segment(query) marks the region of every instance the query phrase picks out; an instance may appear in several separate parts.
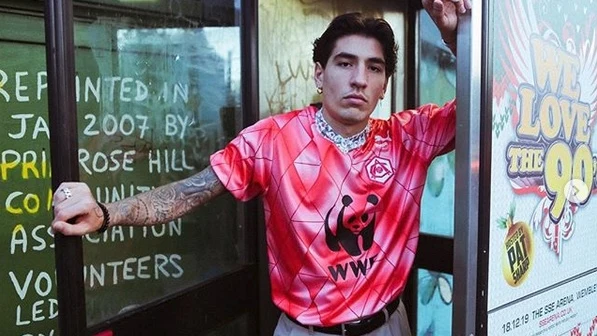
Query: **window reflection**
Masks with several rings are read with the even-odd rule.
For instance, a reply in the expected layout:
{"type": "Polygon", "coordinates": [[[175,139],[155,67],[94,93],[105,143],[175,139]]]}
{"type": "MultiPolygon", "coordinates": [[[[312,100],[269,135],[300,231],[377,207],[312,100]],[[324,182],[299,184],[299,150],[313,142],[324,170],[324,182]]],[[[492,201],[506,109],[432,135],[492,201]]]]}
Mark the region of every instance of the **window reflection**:
{"type": "MultiPolygon", "coordinates": [[[[433,103],[441,105],[455,97],[456,76],[455,57],[443,43],[440,35],[431,19],[425,11],[420,11],[419,16],[419,46],[418,75],[419,104],[428,103],[433,103]]],[[[429,168],[421,206],[421,233],[453,237],[454,227],[455,153],[453,151],[434,159],[429,168]]],[[[451,335],[452,323],[452,294],[453,288],[451,275],[423,269],[418,269],[417,276],[418,299],[417,304],[417,335],[451,335]]]]}
{"type": "Polygon", "coordinates": [[[417,331],[417,335],[431,336],[434,335],[451,335],[452,323],[452,306],[453,284],[452,275],[421,269],[418,270],[417,331]]]}
{"type": "MultiPolygon", "coordinates": [[[[419,15],[420,32],[419,73],[419,104],[428,103],[433,103],[441,105],[455,97],[456,74],[455,69],[455,57],[443,43],[440,35],[431,19],[425,11],[421,11],[419,15]]],[[[437,157],[430,165],[423,196],[421,210],[421,232],[442,236],[453,237],[454,227],[454,194],[455,172],[455,155],[453,151],[442,156],[437,157]]]]}
{"type": "MultiPolygon", "coordinates": [[[[107,14],[90,23],[77,23],[75,30],[77,38],[76,58],[80,177],[90,185],[92,192],[100,202],[112,202],[191,175],[209,165],[209,156],[227,143],[235,134],[236,119],[240,114],[240,28],[235,25],[238,6],[236,1],[107,1],[99,1],[107,14]],[[218,14],[207,18],[205,13],[218,14]],[[156,10],[165,14],[155,15],[156,10]],[[123,6],[134,10],[123,10],[123,6]]],[[[102,234],[84,237],[84,270],[88,324],[92,325],[238,268],[244,258],[239,237],[243,228],[238,225],[236,216],[238,203],[228,194],[180,219],[152,227],[139,228],[115,227],[102,234]]]]}

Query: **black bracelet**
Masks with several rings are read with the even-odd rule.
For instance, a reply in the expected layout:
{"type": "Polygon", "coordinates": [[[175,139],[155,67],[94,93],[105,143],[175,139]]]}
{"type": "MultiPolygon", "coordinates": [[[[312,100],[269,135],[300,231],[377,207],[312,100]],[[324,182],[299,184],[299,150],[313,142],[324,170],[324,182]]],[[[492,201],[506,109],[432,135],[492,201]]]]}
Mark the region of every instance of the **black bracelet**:
{"type": "Polygon", "coordinates": [[[104,216],[102,225],[101,226],[96,232],[96,233],[100,234],[104,232],[108,229],[110,222],[110,216],[108,211],[106,207],[102,203],[98,202],[97,203],[97,204],[102,211],[104,216]]]}

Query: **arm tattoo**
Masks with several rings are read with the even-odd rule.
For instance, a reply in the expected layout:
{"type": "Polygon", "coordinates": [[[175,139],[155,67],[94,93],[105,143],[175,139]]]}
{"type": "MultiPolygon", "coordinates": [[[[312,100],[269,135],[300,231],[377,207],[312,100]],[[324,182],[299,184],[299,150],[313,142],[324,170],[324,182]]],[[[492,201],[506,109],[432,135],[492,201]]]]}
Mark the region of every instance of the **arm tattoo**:
{"type": "Polygon", "coordinates": [[[169,222],[188,213],[195,208],[203,204],[221,194],[226,190],[211,167],[207,167],[202,171],[188,178],[165,185],[157,188],[122,200],[114,203],[106,204],[110,213],[112,225],[132,225],[136,226],[147,225],[152,225],[169,222]]]}

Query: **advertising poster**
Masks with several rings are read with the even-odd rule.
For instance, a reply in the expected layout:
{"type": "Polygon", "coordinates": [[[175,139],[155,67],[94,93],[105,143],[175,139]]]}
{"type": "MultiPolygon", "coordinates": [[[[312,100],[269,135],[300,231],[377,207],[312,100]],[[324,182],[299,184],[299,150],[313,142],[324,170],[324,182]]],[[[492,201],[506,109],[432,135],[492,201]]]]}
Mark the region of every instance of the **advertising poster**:
{"type": "Polygon", "coordinates": [[[597,1],[589,0],[569,2],[550,0],[495,0],[491,9],[493,37],[490,59],[493,69],[492,84],[492,139],[489,264],[488,271],[488,335],[594,335],[597,331],[597,213],[597,138],[595,134],[597,103],[597,1]]]}

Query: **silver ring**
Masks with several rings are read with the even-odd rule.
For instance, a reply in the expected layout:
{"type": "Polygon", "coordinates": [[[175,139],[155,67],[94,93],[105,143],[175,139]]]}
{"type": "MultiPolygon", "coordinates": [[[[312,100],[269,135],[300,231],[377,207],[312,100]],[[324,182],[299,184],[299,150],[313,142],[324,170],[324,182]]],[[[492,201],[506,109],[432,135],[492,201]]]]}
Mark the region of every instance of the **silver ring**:
{"type": "Polygon", "coordinates": [[[68,187],[64,187],[60,189],[64,194],[66,199],[68,199],[72,197],[73,196],[71,191],[68,187]]]}

